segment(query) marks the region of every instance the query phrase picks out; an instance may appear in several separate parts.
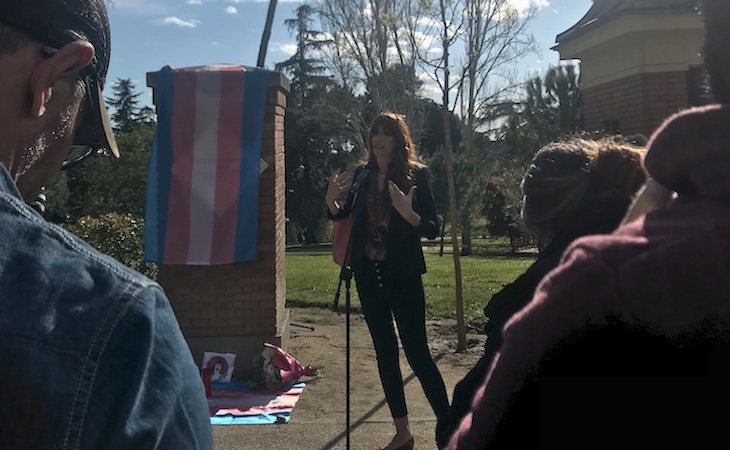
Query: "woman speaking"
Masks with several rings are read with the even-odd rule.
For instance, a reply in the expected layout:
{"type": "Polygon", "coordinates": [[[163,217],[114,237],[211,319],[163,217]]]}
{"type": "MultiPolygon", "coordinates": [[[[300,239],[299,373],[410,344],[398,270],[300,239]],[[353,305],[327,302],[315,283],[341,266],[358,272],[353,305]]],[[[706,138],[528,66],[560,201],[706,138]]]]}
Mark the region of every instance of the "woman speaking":
{"type": "Polygon", "coordinates": [[[427,168],[418,161],[406,122],[401,116],[391,112],[379,114],[370,128],[368,153],[363,165],[357,168],[352,175],[338,170],[331,176],[326,195],[328,214],[333,221],[353,217],[352,231],[351,266],[354,273],[360,301],[375,349],[380,377],[397,433],[384,449],[389,450],[411,450],[414,443],[409,427],[396,335],[393,325],[394,318],[405,354],[414,373],[419,379],[428,400],[437,418],[446,413],[449,405],[444,382],[428,348],[425,323],[425,298],[421,275],[427,271],[419,237],[436,238],[439,228],[438,219],[429,186],[427,168]],[[357,196],[352,195],[341,207],[336,201],[352,189],[353,179],[363,182],[357,188],[357,196]],[[358,198],[353,209],[353,197],[358,198]]]}

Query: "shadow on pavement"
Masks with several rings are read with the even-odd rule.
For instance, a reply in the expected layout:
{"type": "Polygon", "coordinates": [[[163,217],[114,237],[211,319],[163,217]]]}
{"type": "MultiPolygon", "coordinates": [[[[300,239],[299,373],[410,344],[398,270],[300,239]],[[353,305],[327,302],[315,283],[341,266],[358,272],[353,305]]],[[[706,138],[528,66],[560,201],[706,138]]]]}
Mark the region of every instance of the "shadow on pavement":
{"type": "MultiPolygon", "coordinates": [[[[386,402],[385,397],[353,424],[350,427],[350,433],[371,418],[378,410],[386,405],[387,401],[386,402]]],[[[345,430],[331,440],[322,447],[321,450],[329,450],[335,448],[335,446],[345,439],[347,434],[347,430],[345,430]]],[[[412,371],[409,376],[404,379],[404,386],[406,385],[416,377],[412,371]]],[[[437,362],[446,354],[441,353],[434,357],[434,361],[437,362]]]]}

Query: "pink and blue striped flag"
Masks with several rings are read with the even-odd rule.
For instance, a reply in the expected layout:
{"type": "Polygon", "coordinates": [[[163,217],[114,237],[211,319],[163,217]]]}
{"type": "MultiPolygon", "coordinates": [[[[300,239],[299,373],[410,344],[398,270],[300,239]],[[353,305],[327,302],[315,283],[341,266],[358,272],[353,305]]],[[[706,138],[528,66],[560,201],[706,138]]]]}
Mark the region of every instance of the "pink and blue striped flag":
{"type": "Polygon", "coordinates": [[[269,72],[232,65],[217,65],[161,71],[157,73],[156,96],[158,122],[149,170],[145,214],[145,261],[161,264],[210,265],[256,260],[260,162],[266,93],[269,72]]]}

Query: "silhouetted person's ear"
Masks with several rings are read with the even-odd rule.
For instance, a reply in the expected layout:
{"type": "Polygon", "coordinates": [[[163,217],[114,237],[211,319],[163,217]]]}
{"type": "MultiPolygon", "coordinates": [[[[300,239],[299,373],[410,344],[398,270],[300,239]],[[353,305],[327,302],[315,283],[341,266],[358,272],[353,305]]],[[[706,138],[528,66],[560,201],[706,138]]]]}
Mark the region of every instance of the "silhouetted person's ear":
{"type": "Polygon", "coordinates": [[[32,100],[30,114],[34,117],[40,117],[44,115],[48,104],[53,97],[55,84],[63,78],[70,76],[77,76],[79,71],[90,64],[94,57],[95,53],[93,45],[85,41],[74,41],[62,47],[37,64],[33,71],[29,85],[30,95],[32,100]]]}

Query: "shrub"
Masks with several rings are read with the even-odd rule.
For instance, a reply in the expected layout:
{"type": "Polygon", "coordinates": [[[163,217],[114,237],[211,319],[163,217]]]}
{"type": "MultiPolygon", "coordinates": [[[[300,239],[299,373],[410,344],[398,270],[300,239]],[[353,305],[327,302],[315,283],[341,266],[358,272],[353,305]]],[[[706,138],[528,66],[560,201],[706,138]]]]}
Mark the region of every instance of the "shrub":
{"type": "Polygon", "coordinates": [[[99,251],[113,257],[122,263],[140,272],[153,279],[157,278],[157,265],[144,263],[144,233],[143,218],[130,214],[108,213],[97,217],[84,216],[71,223],[64,225],[67,230],[86,241],[99,251]]]}

